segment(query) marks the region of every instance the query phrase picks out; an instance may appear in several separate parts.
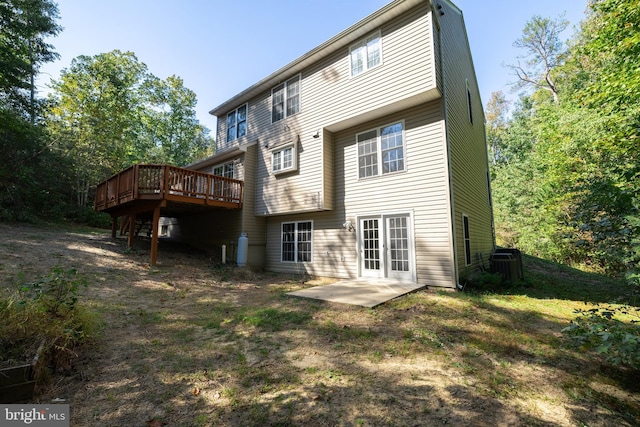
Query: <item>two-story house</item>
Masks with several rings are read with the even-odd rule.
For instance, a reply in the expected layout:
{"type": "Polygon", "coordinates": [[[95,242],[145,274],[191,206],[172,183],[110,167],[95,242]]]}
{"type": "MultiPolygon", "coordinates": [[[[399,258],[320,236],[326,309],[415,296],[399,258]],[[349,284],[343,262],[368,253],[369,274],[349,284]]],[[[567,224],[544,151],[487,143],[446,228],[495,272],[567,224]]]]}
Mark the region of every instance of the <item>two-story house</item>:
{"type": "Polygon", "coordinates": [[[301,273],[342,278],[392,278],[436,287],[455,288],[462,277],[478,266],[495,249],[483,110],[461,11],[449,0],[396,0],[210,111],[218,120],[216,154],[188,168],[244,181],[243,209],[221,210],[181,217],[173,227],[172,234],[201,247],[214,248],[225,244],[232,253],[241,233],[248,235],[247,263],[271,271],[301,273]]]}

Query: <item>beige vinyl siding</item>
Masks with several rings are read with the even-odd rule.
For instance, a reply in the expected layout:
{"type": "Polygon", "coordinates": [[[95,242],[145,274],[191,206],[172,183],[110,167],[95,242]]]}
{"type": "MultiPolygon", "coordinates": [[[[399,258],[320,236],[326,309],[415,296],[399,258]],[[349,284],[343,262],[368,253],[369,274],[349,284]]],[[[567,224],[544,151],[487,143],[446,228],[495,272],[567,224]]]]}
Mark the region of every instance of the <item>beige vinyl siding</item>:
{"type": "MultiPolygon", "coordinates": [[[[271,91],[266,92],[249,102],[249,112],[247,137],[250,141],[257,140],[260,152],[257,169],[256,215],[280,215],[290,213],[331,209],[332,191],[331,180],[325,179],[332,173],[319,166],[319,159],[327,168],[331,163],[333,155],[326,142],[325,131],[334,131],[374,117],[384,115],[404,107],[410,98],[412,104],[440,95],[433,92],[435,85],[430,8],[425,4],[401,15],[381,28],[383,51],[383,65],[351,78],[348,45],[302,73],[301,86],[301,111],[297,114],[271,124],[271,91]],[[271,173],[271,156],[274,149],[290,142],[297,143],[298,167],[297,171],[279,175],[271,173]],[[319,130],[324,130],[322,138],[315,139],[311,136],[319,130]]],[[[226,116],[219,116],[218,138],[226,136],[226,116]]]]}
{"type": "MultiPolygon", "coordinates": [[[[351,132],[342,132],[336,136],[336,150],[342,153],[345,173],[344,180],[343,195],[337,193],[337,198],[344,197],[347,218],[355,222],[356,217],[365,215],[392,212],[413,212],[414,241],[416,252],[417,281],[432,286],[453,287],[453,275],[451,253],[451,237],[448,214],[449,204],[447,188],[448,183],[441,104],[436,101],[356,128],[351,132]],[[355,134],[378,126],[382,126],[403,119],[405,126],[406,171],[364,179],[358,179],[355,134]]],[[[336,169],[341,170],[341,159],[336,156],[336,169]]]]}
{"type": "Polygon", "coordinates": [[[280,216],[266,218],[267,226],[267,238],[268,244],[265,261],[265,267],[270,271],[294,273],[304,273],[321,276],[342,278],[357,277],[355,233],[349,232],[342,228],[343,219],[333,211],[324,212],[295,215],[280,216]],[[307,263],[281,262],[281,223],[292,221],[313,221],[313,246],[312,261],[307,263]]]}
{"type": "Polygon", "coordinates": [[[487,184],[487,172],[488,168],[482,104],[472,63],[461,11],[447,2],[442,1],[444,16],[439,17],[443,33],[443,45],[444,93],[447,105],[447,130],[450,147],[453,202],[454,209],[453,216],[455,232],[457,262],[460,274],[464,276],[478,267],[480,253],[486,267],[490,256],[494,246],[492,222],[492,211],[489,202],[489,192],[487,184]],[[472,263],[469,267],[465,267],[465,257],[462,218],[463,213],[469,217],[472,263]],[[469,120],[467,97],[467,81],[471,94],[473,117],[473,125],[469,120]]]}
{"type": "Polygon", "coordinates": [[[243,170],[246,171],[243,175],[244,185],[243,191],[244,191],[241,225],[241,233],[246,233],[248,237],[248,252],[247,265],[260,266],[264,265],[265,247],[265,232],[266,222],[264,218],[255,216],[255,210],[256,198],[255,191],[256,185],[255,180],[256,176],[255,172],[257,164],[259,148],[255,144],[247,148],[243,163],[243,170]]]}
{"type": "Polygon", "coordinates": [[[418,283],[441,287],[454,287],[453,261],[451,255],[451,241],[448,186],[441,103],[436,101],[342,131],[334,133],[335,183],[335,209],[330,212],[268,218],[268,233],[267,268],[276,271],[298,272],[339,277],[357,277],[359,260],[356,245],[357,232],[349,232],[341,226],[348,219],[357,228],[357,217],[369,215],[378,215],[392,212],[412,214],[416,253],[415,260],[418,283]],[[371,129],[403,120],[404,125],[405,152],[407,171],[364,179],[358,179],[356,134],[371,129]],[[301,264],[280,262],[280,222],[294,220],[314,220],[314,256],[312,262],[301,264]]]}
{"type": "Polygon", "coordinates": [[[350,76],[349,48],[344,48],[316,68],[309,70],[305,78],[305,107],[308,113],[322,117],[324,122],[329,129],[335,131],[352,124],[361,115],[368,119],[388,113],[394,104],[403,104],[407,99],[434,96],[429,93],[435,87],[436,82],[433,70],[433,48],[431,27],[430,11],[426,3],[400,16],[382,27],[382,65],[353,77],[350,76]]]}

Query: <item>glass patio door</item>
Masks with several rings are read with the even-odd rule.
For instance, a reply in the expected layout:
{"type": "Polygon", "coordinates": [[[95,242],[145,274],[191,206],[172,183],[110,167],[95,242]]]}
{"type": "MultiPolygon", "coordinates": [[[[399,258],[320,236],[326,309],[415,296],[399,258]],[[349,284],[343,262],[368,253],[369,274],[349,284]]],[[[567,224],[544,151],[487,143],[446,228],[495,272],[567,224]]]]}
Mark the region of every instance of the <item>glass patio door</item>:
{"type": "Polygon", "coordinates": [[[393,278],[403,280],[413,280],[414,273],[413,266],[412,231],[410,225],[409,215],[385,215],[385,216],[361,218],[359,222],[360,275],[364,277],[370,277],[393,278]]]}

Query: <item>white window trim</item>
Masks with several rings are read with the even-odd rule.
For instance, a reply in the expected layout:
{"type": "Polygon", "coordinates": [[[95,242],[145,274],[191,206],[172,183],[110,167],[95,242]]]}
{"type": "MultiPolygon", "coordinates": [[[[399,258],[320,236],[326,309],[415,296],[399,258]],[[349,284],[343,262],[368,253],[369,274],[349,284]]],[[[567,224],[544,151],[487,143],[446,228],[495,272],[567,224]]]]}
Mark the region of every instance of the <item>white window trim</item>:
{"type": "Polygon", "coordinates": [[[232,142],[246,137],[248,133],[248,121],[249,111],[248,104],[246,103],[239,106],[234,110],[230,111],[226,114],[225,125],[225,138],[226,144],[230,144],[232,142]],[[238,116],[238,110],[243,107],[245,107],[246,115],[245,123],[247,124],[246,131],[244,135],[238,138],[238,124],[239,124],[237,116],[238,116]],[[235,121],[235,138],[228,140],[228,116],[234,112],[236,118],[235,121]]]}
{"type": "MultiPolygon", "coordinates": [[[[218,168],[223,168],[223,174],[224,172],[224,168],[230,166],[232,171],[233,175],[234,176],[230,177],[235,179],[237,175],[237,166],[236,168],[237,162],[235,161],[229,161],[231,162],[227,162],[214,165],[211,170],[213,175],[215,175],[215,170],[218,168]]],[[[220,176],[227,177],[224,175],[218,175],[220,176]]]]}
{"type": "Polygon", "coordinates": [[[272,150],[271,155],[271,172],[276,175],[287,173],[292,171],[296,171],[298,167],[297,160],[297,143],[289,143],[278,147],[272,150]],[[286,168],[281,168],[277,170],[274,170],[274,166],[275,162],[274,158],[277,153],[281,153],[291,147],[292,155],[292,159],[291,166],[286,168]]]}
{"type": "Polygon", "coordinates": [[[301,220],[299,221],[284,221],[280,223],[280,262],[283,263],[293,264],[300,263],[309,263],[313,262],[314,256],[314,240],[313,236],[314,232],[314,220],[301,220]],[[310,261],[298,261],[298,224],[302,223],[311,223],[310,257],[310,261]],[[296,238],[295,236],[294,255],[294,261],[283,260],[283,248],[282,229],[285,224],[295,224],[295,230],[296,238]]]}
{"type": "Polygon", "coordinates": [[[362,180],[373,179],[379,177],[397,174],[398,173],[403,173],[407,171],[407,152],[405,119],[396,121],[365,130],[356,134],[355,139],[356,161],[356,176],[358,180],[362,180]],[[383,173],[382,160],[382,148],[380,130],[388,126],[392,126],[398,123],[402,124],[402,136],[403,158],[403,169],[391,172],[383,173]],[[376,136],[377,140],[376,144],[378,163],[378,174],[364,177],[360,177],[359,162],[358,140],[358,136],[375,130],[376,132],[376,136]]]}
{"type": "Polygon", "coordinates": [[[372,70],[381,66],[384,64],[383,55],[383,39],[381,35],[381,30],[378,30],[360,39],[349,47],[349,65],[350,77],[353,78],[364,74],[368,71],[372,70]],[[366,46],[366,40],[373,37],[377,37],[379,39],[380,49],[380,60],[378,64],[370,68],[369,69],[366,55],[363,64],[364,66],[362,71],[356,74],[353,74],[353,69],[351,61],[351,54],[354,49],[362,45],[363,42],[366,46]]]}
{"type": "Polygon", "coordinates": [[[302,79],[300,73],[296,75],[279,84],[271,90],[270,108],[271,118],[271,124],[276,123],[281,121],[287,118],[297,114],[302,110],[302,79]],[[287,115],[287,99],[288,83],[297,78],[298,84],[298,108],[297,112],[291,115],[287,115]],[[273,98],[275,89],[283,84],[284,96],[284,103],[283,110],[284,114],[283,119],[273,120],[273,98]]]}
{"type": "Polygon", "coordinates": [[[471,236],[469,216],[462,212],[462,223],[463,245],[465,261],[465,266],[470,266],[473,262],[471,246],[471,236]],[[467,227],[466,227],[469,231],[468,236],[465,232],[465,218],[467,223],[467,227]],[[467,248],[467,241],[468,243],[468,251],[467,248]]]}

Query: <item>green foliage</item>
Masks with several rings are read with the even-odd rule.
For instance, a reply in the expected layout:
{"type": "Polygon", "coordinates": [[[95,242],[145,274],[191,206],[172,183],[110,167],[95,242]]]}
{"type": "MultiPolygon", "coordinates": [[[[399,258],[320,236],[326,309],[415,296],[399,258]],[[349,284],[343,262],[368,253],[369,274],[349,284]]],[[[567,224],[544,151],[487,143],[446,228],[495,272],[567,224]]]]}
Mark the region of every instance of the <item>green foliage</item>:
{"type": "Polygon", "coordinates": [[[206,129],[200,125],[195,116],[196,97],[192,91],[184,87],[182,79],[173,75],[163,81],[152,75],[145,64],[139,61],[133,52],[114,51],[93,56],[79,56],[72,61],[70,68],[64,70],[59,80],[54,82],[50,108],[48,112],[48,127],[58,142],[59,148],[71,161],[78,207],[88,206],[91,186],[135,163],[147,162],[175,164],[181,166],[209,153],[211,142],[206,129]]]}
{"type": "Polygon", "coordinates": [[[554,69],[561,63],[564,52],[564,45],[560,38],[560,34],[565,30],[569,23],[562,16],[556,19],[547,18],[539,16],[534,16],[526,23],[521,37],[514,42],[514,46],[523,50],[525,54],[523,58],[525,64],[519,63],[509,66],[519,80],[515,85],[517,88],[530,86],[537,90],[547,91],[551,93],[555,102],[558,102],[558,88],[555,82],[554,69]]]}
{"type": "Polygon", "coordinates": [[[577,347],[587,350],[593,350],[602,356],[607,361],[615,365],[626,365],[636,369],[640,369],[640,307],[606,305],[588,309],[579,309],[575,311],[578,315],[569,326],[563,329],[563,333],[567,335],[577,347]],[[623,321],[618,318],[622,316],[631,317],[630,321],[623,321]]]}
{"type": "MultiPolygon", "coordinates": [[[[492,168],[495,217],[498,243],[517,247],[533,255],[611,275],[627,274],[630,281],[638,280],[640,225],[640,212],[637,199],[640,192],[640,117],[640,74],[637,70],[637,59],[640,55],[640,2],[636,0],[599,0],[590,3],[591,12],[581,26],[581,30],[569,44],[569,49],[561,52],[558,45],[553,44],[556,58],[549,71],[560,96],[552,103],[544,87],[516,106],[512,119],[500,124],[500,156],[492,168]]],[[[534,16],[519,45],[527,51],[533,28],[545,28],[533,24],[554,22],[534,16]]],[[[494,124],[488,121],[488,143],[493,144],[494,124]]]]}
{"type": "Polygon", "coordinates": [[[497,273],[482,272],[474,274],[462,279],[464,286],[464,290],[467,291],[485,293],[494,293],[502,290],[508,285],[503,280],[501,275],[497,273]]]}
{"type": "Polygon", "coordinates": [[[20,302],[25,305],[28,298],[38,302],[39,306],[48,313],[54,316],[60,316],[75,310],[81,286],[87,287],[87,282],[85,277],[79,275],[75,269],[65,270],[59,267],[55,267],[48,276],[43,277],[36,281],[24,284],[20,290],[22,295],[27,298],[20,302]]]}
{"type": "Polygon", "coordinates": [[[69,197],[69,183],[66,171],[67,161],[56,152],[49,149],[49,138],[44,128],[38,124],[33,125],[22,115],[12,110],[0,108],[0,156],[3,160],[0,164],[0,220],[6,220],[35,222],[42,219],[60,219],[64,217],[69,197]]]}
{"type": "Polygon", "coordinates": [[[100,318],[80,304],[80,288],[86,286],[86,279],[73,269],[65,270],[56,266],[48,275],[33,282],[22,284],[17,292],[9,293],[5,291],[0,297],[0,358],[0,364],[8,364],[29,359],[34,355],[39,343],[45,342],[45,353],[52,363],[61,358],[68,358],[71,350],[96,336],[101,326],[100,318]]]}
{"type": "Polygon", "coordinates": [[[57,35],[61,28],[56,22],[58,15],[57,5],[49,0],[9,0],[0,2],[0,50],[1,54],[0,67],[0,105],[21,113],[27,112],[34,120],[35,106],[31,96],[32,91],[31,77],[36,74],[40,64],[54,60],[58,57],[51,45],[44,42],[46,38],[57,35]]]}

